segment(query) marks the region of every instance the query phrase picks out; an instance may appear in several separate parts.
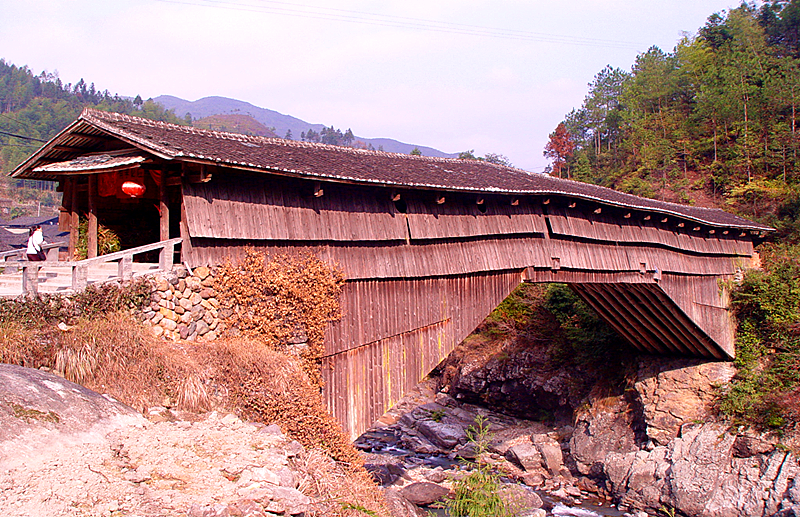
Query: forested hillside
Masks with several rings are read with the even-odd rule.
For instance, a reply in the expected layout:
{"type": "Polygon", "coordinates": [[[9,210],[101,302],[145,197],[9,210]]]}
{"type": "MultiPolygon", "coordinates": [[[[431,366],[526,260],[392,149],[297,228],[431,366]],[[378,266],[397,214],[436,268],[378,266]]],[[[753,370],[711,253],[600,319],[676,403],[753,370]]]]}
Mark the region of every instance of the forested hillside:
{"type": "Polygon", "coordinates": [[[732,307],[738,318],[736,362],[739,372],[729,392],[720,394],[719,410],[734,420],[783,431],[800,429],[800,134],[800,0],[777,0],[759,3],[745,3],[729,12],[713,14],[695,36],[685,36],[671,53],[654,47],[638,56],[630,71],[606,67],[596,75],[581,107],[570,112],[551,134],[544,154],[553,160],[552,174],[598,184],[649,197],[704,206],[716,206],[774,226],[778,230],[766,236],[766,242],[760,246],[762,270],[749,270],[741,283],[731,283],[732,307]]]}
{"type": "Polygon", "coordinates": [[[797,220],[800,173],[798,122],[800,103],[800,1],[779,0],[758,5],[745,3],[729,12],[713,14],[695,36],[685,36],[671,53],[655,47],[638,56],[630,71],[606,67],[595,76],[582,106],[566,115],[564,122],[553,132],[545,154],[553,159],[553,174],[599,184],[640,195],[672,201],[721,206],[781,227],[797,220]]]}
{"type": "Polygon", "coordinates": [[[25,66],[19,67],[0,59],[0,173],[0,210],[4,219],[20,215],[38,215],[43,209],[52,211],[58,200],[53,191],[54,185],[48,182],[12,182],[6,178],[6,174],[44,143],[77,118],[83,108],[89,106],[99,109],[137,115],[142,117],[179,123],[186,123],[152,100],[143,101],[138,95],[133,101],[97,89],[93,83],[88,84],[82,79],[75,84],[65,84],[54,74],[43,72],[36,76],[25,66]]]}

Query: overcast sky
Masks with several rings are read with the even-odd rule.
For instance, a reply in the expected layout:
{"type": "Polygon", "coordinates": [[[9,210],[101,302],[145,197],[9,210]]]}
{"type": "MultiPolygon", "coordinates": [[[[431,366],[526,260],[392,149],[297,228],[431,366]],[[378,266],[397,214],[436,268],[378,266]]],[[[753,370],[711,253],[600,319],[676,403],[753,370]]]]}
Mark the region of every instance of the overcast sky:
{"type": "Polygon", "coordinates": [[[637,54],[654,45],[670,52],[684,33],[695,34],[710,14],[738,6],[734,0],[429,0],[382,1],[350,0],[72,0],[68,1],[0,0],[0,58],[17,65],[28,65],[34,73],[57,71],[63,82],[76,82],[81,78],[119,95],[150,97],[167,94],[191,100],[214,95],[230,97],[316,123],[336,126],[364,137],[385,137],[455,153],[472,148],[479,157],[490,152],[506,155],[516,167],[540,172],[548,161],[541,155],[548,136],[568,111],[581,105],[591,79],[607,64],[629,70],[637,54]]]}

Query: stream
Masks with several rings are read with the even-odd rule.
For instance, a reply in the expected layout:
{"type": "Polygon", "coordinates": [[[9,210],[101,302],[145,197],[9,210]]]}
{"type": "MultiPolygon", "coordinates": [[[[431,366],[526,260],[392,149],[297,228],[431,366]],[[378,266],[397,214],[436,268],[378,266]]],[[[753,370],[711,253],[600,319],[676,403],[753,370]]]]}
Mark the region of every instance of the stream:
{"type": "MultiPolygon", "coordinates": [[[[414,484],[436,484],[449,490],[453,478],[464,474],[470,464],[460,456],[469,456],[469,446],[463,436],[458,445],[449,448],[442,443],[443,439],[428,431],[429,427],[435,427],[426,416],[432,414],[440,419],[436,423],[446,432],[456,432],[461,428],[466,429],[478,414],[490,422],[492,430],[489,460],[500,475],[503,483],[520,487],[523,492],[535,494],[537,505],[523,515],[546,515],[532,512],[539,506],[550,516],[596,517],[632,515],[612,505],[597,495],[577,487],[581,484],[562,466],[561,474],[549,473],[542,467],[535,474],[507,460],[508,454],[503,450],[522,443],[530,444],[534,438],[564,432],[541,423],[525,421],[466,404],[459,404],[450,397],[435,392],[435,383],[422,384],[381,418],[376,425],[358,438],[353,444],[364,454],[366,467],[382,486],[401,489],[414,484]]],[[[433,506],[419,505],[423,511],[440,516],[448,516],[447,510],[433,506]]]]}

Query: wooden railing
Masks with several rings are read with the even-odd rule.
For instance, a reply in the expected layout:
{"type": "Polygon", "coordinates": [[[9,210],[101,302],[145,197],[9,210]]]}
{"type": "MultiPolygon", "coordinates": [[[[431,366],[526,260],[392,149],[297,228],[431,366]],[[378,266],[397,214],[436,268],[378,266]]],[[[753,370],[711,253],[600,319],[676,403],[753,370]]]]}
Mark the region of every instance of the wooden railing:
{"type": "MultiPolygon", "coordinates": [[[[174,264],[175,246],[181,242],[181,237],[163,241],[79,261],[64,261],[50,260],[50,255],[46,261],[21,261],[8,263],[15,265],[22,270],[22,293],[31,296],[38,294],[39,272],[42,267],[54,267],[71,268],[72,280],[71,285],[72,291],[78,291],[84,289],[88,282],[88,272],[90,267],[94,265],[111,262],[118,262],[118,275],[107,280],[130,280],[133,276],[133,257],[139,254],[159,250],[159,270],[171,270],[174,264]]],[[[1,253],[0,258],[4,258],[1,253]]]]}

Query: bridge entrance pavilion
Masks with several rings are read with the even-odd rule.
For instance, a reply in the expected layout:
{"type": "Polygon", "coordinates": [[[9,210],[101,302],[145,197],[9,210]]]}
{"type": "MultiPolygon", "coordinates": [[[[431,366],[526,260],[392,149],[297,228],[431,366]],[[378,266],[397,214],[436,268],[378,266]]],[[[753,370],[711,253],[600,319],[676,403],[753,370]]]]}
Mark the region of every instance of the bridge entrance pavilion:
{"type": "Polygon", "coordinates": [[[693,356],[721,360],[733,358],[734,329],[722,281],[732,279],[751,264],[754,244],[770,228],[722,211],[646,199],[595,186],[480,161],[411,156],[202,130],[87,109],[78,119],[18,167],[12,177],[58,181],[64,193],[62,224],[70,230],[73,249],[80,215],[87,214],[91,249],[96,239],[95,223],[136,227],[139,241],[181,241],[179,260],[189,266],[211,265],[242,256],[247,245],[268,253],[307,251],[342,268],[347,280],[342,297],[343,318],[326,329],[324,367],[325,397],[331,412],[353,437],[361,433],[449,354],[520,282],[565,282],[630,344],[645,353],[693,356]],[[126,198],[122,188],[126,181],[144,187],[139,196],[126,198]]]}

